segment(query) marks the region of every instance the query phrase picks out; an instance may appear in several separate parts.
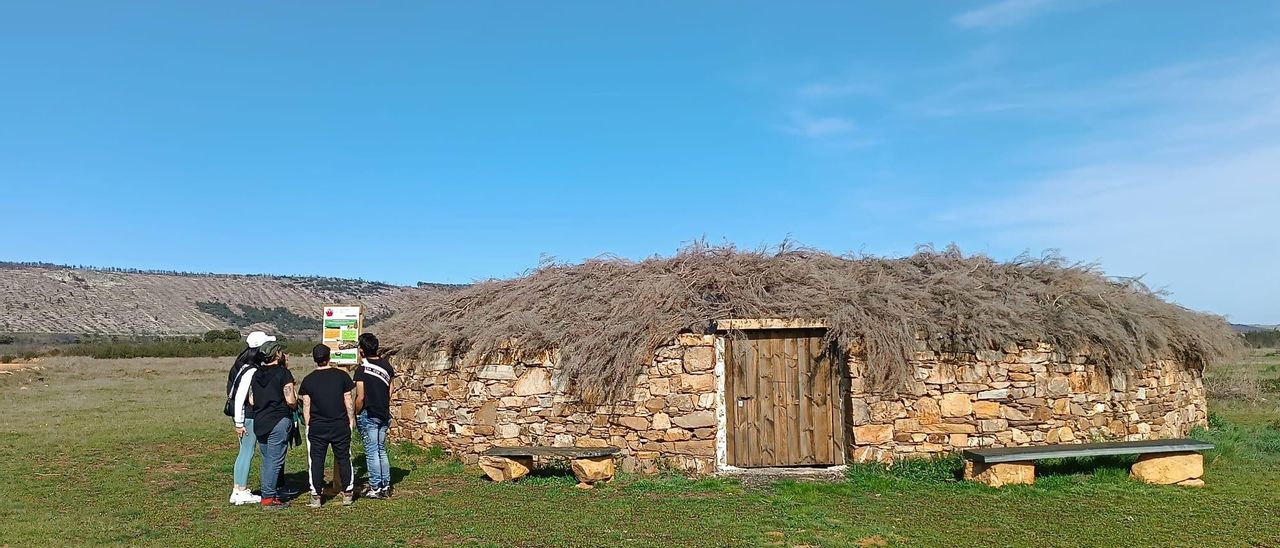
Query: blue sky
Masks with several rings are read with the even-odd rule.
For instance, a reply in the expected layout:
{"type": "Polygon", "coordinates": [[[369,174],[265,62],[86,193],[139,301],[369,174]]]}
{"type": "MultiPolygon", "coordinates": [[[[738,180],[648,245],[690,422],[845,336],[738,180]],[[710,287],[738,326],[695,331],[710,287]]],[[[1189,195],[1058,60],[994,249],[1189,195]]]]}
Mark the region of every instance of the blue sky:
{"type": "Polygon", "coordinates": [[[543,254],[570,261],[609,252],[628,257],[668,254],[697,237],[754,247],[790,238],[823,249],[899,255],[930,241],[1002,258],[1054,248],[1077,260],[1098,261],[1114,275],[1139,275],[1183,304],[1249,323],[1280,323],[1280,227],[1280,7],[1273,2],[998,0],[911,2],[471,2],[450,4],[421,2],[10,2],[0,17],[0,193],[4,198],[0,259],[201,271],[324,274],[409,283],[511,276],[536,265],[543,254]]]}

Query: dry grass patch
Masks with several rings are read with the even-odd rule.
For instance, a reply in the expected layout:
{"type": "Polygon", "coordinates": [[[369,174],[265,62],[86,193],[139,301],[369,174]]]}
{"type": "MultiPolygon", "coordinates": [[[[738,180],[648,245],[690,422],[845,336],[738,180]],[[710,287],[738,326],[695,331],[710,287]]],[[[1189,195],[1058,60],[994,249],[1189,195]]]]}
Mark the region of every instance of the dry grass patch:
{"type": "Polygon", "coordinates": [[[1009,343],[1034,341],[1050,343],[1064,352],[1087,355],[1105,367],[1124,367],[1168,357],[1193,367],[1211,366],[1237,353],[1242,343],[1222,318],[1191,311],[1168,302],[1135,279],[1105,277],[1095,264],[1069,262],[1057,255],[1024,256],[1002,263],[980,255],[966,256],[953,247],[938,251],[928,247],[905,259],[834,254],[784,244],[776,249],[745,251],[729,246],[692,245],[667,258],[656,257],[637,262],[607,256],[576,264],[548,263],[516,279],[486,281],[455,292],[422,294],[386,325],[386,344],[406,360],[429,360],[442,350],[473,367],[517,348],[524,352],[559,351],[559,365],[574,389],[589,400],[627,392],[655,349],[680,332],[707,332],[713,320],[729,318],[789,318],[826,321],[832,349],[858,348],[867,355],[872,389],[893,390],[910,378],[908,362],[922,337],[934,349],[954,351],[996,350],[1009,343]]]}

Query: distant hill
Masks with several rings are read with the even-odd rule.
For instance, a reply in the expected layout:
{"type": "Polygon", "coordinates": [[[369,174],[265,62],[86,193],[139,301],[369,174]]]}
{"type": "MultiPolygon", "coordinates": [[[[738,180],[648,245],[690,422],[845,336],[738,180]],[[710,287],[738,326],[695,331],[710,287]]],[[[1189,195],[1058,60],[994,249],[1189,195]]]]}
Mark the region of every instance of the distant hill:
{"type": "Polygon", "coordinates": [[[449,290],[457,286],[442,284],[422,284],[418,287],[405,287],[369,281],[321,277],[207,274],[72,267],[39,263],[0,263],[0,332],[140,335],[151,336],[203,333],[208,330],[234,328],[244,331],[257,328],[290,335],[318,334],[321,307],[326,304],[360,304],[366,307],[366,325],[373,325],[394,313],[414,292],[449,290]]]}
{"type": "Polygon", "coordinates": [[[1250,333],[1264,331],[1268,331],[1280,329],[1280,326],[1270,325],[1257,325],[1235,324],[1230,324],[1231,328],[1238,333],[1250,333]]]}

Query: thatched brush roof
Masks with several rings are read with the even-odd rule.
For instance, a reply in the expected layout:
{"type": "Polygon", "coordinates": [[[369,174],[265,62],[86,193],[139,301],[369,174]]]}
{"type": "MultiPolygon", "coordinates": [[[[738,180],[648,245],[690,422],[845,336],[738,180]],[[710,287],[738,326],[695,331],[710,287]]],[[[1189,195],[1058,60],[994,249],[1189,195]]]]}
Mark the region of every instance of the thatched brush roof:
{"type": "Polygon", "coordinates": [[[965,256],[952,247],[940,252],[927,247],[907,258],[840,256],[810,249],[790,248],[750,251],[699,244],[682,249],[673,257],[634,261],[602,257],[579,264],[546,264],[520,278],[482,282],[454,292],[423,294],[385,325],[385,338],[402,359],[425,359],[444,349],[470,367],[512,344],[525,351],[559,350],[559,366],[582,395],[608,396],[627,391],[657,348],[682,331],[705,332],[712,320],[728,318],[792,318],[824,321],[836,348],[861,348],[866,355],[873,389],[894,390],[912,373],[907,365],[921,335],[935,346],[955,351],[1001,348],[1009,342],[1046,341],[1067,353],[1086,353],[1106,367],[1122,367],[1162,358],[1175,359],[1191,367],[1201,367],[1232,355],[1241,343],[1221,317],[1194,312],[1168,302],[1136,280],[1106,278],[1094,264],[1070,264],[1056,254],[997,262],[983,256],[965,256]]]}

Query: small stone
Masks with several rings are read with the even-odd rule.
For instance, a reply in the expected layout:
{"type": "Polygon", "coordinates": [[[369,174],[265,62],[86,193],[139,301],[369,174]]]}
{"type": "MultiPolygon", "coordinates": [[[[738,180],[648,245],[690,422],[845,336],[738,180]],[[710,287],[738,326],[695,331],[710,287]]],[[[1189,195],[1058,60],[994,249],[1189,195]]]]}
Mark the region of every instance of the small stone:
{"type": "Polygon", "coordinates": [[[593,485],[598,482],[613,480],[616,470],[613,456],[603,456],[601,457],[577,458],[572,460],[571,468],[580,485],[584,484],[593,485]]]}
{"type": "Polygon", "coordinates": [[[532,457],[519,456],[515,457],[485,456],[479,456],[478,463],[484,473],[493,481],[498,482],[513,481],[527,475],[533,466],[533,461],[532,457]]]}
{"type": "Polygon", "coordinates": [[[941,413],[943,417],[959,417],[966,416],[972,413],[973,409],[969,394],[953,392],[945,394],[941,397],[940,406],[941,413]]]}
{"type": "Polygon", "coordinates": [[[646,430],[651,426],[648,420],[642,417],[634,416],[622,416],[617,418],[616,422],[620,425],[633,430],[646,430]]]}
{"type": "Polygon", "coordinates": [[[492,380],[515,380],[516,376],[512,365],[498,364],[487,364],[480,367],[477,373],[477,377],[481,379],[492,380]]]}
{"type": "Polygon", "coordinates": [[[1001,487],[1006,485],[1027,484],[1033,484],[1035,480],[1035,467],[1033,462],[1021,462],[986,464],[966,460],[964,472],[964,479],[983,483],[991,487],[1001,487]]]}
{"type": "Polygon", "coordinates": [[[1024,412],[1016,408],[1007,406],[1002,406],[1000,412],[1000,416],[1005,419],[1019,421],[1030,420],[1031,418],[1027,416],[1024,412]]]}
{"type": "Polygon", "coordinates": [[[1131,469],[1131,476],[1143,482],[1155,484],[1175,484],[1186,480],[1197,479],[1203,475],[1203,455],[1193,452],[1149,454],[1140,456],[1131,469]]]}
{"type": "Polygon", "coordinates": [[[975,417],[979,419],[993,419],[999,417],[1000,405],[998,402],[992,401],[976,401],[972,406],[975,417]]]}
{"type": "Polygon", "coordinates": [[[997,350],[977,350],[975,354],[976,359],[983,362],[1001,362],[1005,357],[1004,352],[997,350]]]}
{"type": "MultiPolygon", "coordinates": [[[[915,405],[916,419],[922,424],[933,424],[939,422],[941,418],[941,410],[937,402],[932,398],[927,397],[917,400],[915,405]]],[[[865,424],[865,421],[854,424],[865,424]]]]}
{"type": "Polygon", "coordinates": [[[684,353],[683,361],[684,371],[691,373],[699,373],[713,370],[715,366],[714,349],[709,346],[699,346],[695,347],[687,348],[684,353]]]}
{"type": "Polygon", "coordinates": [[[1070,380],[1065,376],[1055,376],[1049,380],[1046,388],[1046,392],[1049,397],[1058,397],[1067,396],[1070,392],[1070,380]]]}
{"type": "Polygon", "coordinates": [[[653,416],[652,423],[652,428],[656,430],[665,430],[671,427],[671,423],[669,415],[665,413],[657,413],[653,416]]]}
{"type": "Polygon", "coordinates": [[[985,433],[998,432],[1002,432],[1008,428],[1008,421],[1001,419],[991,419],[989,420],[983,420],[979,421],[979,427],[980,431],[985,433]]]}
{"type": "Polygon", "coordinates": [[[997,390],[991,390],[979,392],[976,397],[980,400],[994,400],[1007,399],[1009,396],[1009,389],[999,389],[997,390]]]}
{"type": "Polygon", "coordinates": [[[671,422],[680,427],[691,429],[716,426],[718,422],[714,413],[707,411],[698,411],[671,418],[671,422]]]}
{"type": "Polygon", "coordinates": [[[687,392],[694,392],[698,393],[711,391],[715,389],[715,374],[707,374],[697,375],[685,374],[678,377],[680,389],[687,392]]]}
{"type": "Polygon", "coordinates": [[[850,401],[850,407],[849,411],[850,423],[855,426],[866,424],[871,421],[871,412],[870,407],[861,397],[850,401]]]}
{"type": "Polygon", "coordinates": [[[503,424],[496,427],[495,435],[497,438],[504,439],[515,438],[519,436],[520,430],[519,426],[514,424],[503,424]]]}
{"type": "Polygon", "coordinates": [[[670,393],[670,378],[651,378],[649,381],[649,391],[652,396],[664,396],[670,393]]]}
{"type": "Polygon", "coordinates": [[[515,383],[513,390],[516,396],[526,396],[548,394],[551,390],[550,374],[546,368],[529,368],[515,383]]]}
{"type": "Polygon", "coordinates": [[[894,430],[893,425],[867,425],[863,426],[854,427],[853,432],[855,444],[862,445],[873,445],[887,443],[893,440],[894,430]]]}

